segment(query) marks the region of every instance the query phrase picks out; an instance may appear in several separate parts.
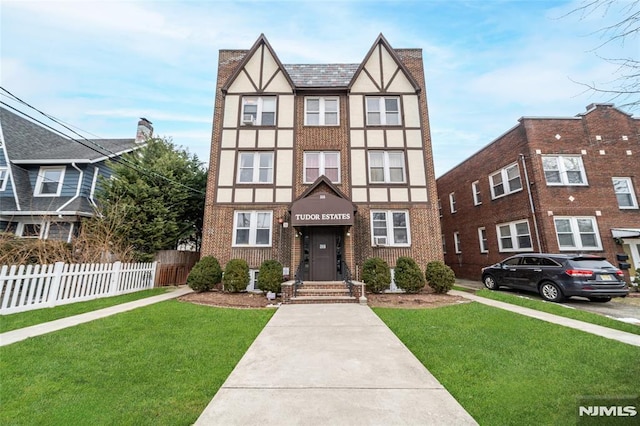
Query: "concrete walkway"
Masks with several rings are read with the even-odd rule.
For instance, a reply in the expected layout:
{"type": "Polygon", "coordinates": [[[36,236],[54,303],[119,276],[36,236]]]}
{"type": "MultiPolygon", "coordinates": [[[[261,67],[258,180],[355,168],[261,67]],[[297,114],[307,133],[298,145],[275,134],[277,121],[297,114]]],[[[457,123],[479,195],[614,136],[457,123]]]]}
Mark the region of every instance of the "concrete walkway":
{"type": "Polygon", "coordinates": [[[448,294],[459,296],[487,305],[510,311],[516,313],[560,325],[572,328],[631,345],[640,346],[640,335],[630,333],[568,318],[536,310],[478,296],[461,291],[451,290],[448,294]]]}
{"type": "Polygon", "coordinates": [[[193,290],[188,287],[181,287],[168,293],[150,297],[86,313],[28,327],[7,332],[0,334],[0,346],[4,346],[33,337],[49,333],[80,324],[113,315],[119,313],[128,311],[178,297],[192,292],[193,290]]]}
{"type": "Polygon", "coordinates": [[[478,424],[375,314],[369,307],[355,304],[327,304],[323,305],[282,305],[257,338],[197,421],[196,425],[397,425],[406,424],[455,425],[478,424]]]}

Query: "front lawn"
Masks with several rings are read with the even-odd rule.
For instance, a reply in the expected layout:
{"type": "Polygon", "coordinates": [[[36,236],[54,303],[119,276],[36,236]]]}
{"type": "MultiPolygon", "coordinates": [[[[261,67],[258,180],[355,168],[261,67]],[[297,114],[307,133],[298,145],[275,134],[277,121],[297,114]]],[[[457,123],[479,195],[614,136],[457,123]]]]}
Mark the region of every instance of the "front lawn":
{"type": "Polygon", "coordinates": [[[166,293],[169,288],[161,287],[111,297],[101,298],[89,301],[75,303],[57,306],[52,308],[44,308],[6,315],[0,315],[0,333],[72,316],[144,298],[166,293]]]}
{"type": "Polygon", "coordinates": [[[640,374],[640,348],[477,303],[472,303],[434,309],[408,310],[377,308],[373,309],[415,355],[480,424],[493,425],[540,425],[575,424],[577,417],[577,398],[583,396],[619,396],[638,395],[638,378],[640,374]]]}
{"type": "Polygon", "coordinates": [[[640,326],[624,322],[601,315],[576,309],[569,308],[565,306],[550,302],[541,301],[502,292],[493,291],[486,289],[481,289],[474,294],[491,299],[513,304],[565,317],[627,332],[640,335],[640,326]]]}
{"type": "Polygon", "coordinates": [[[195,421],[273,314],[273,310],[243,310],[214,308],[171,300],[87,323],[0,348],[0,375],[2,382],[0,389],[0,424],[32,425],[37,424],[67,425],[82,424],[190,425],[195,421]]]}

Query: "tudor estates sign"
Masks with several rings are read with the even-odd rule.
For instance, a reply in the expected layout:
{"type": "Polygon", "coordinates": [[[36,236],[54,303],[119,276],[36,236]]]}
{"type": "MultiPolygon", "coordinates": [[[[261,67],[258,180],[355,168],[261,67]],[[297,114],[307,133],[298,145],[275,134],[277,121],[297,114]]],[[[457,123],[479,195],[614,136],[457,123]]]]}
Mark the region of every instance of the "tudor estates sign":
{"type": "Polygon", "coordinates": [[[291,209],[291,221],[293,226],[322,226],[353,225],[354,221],[353,216],[355,209],[354,205],[348,200],[328,193],[320,192],[306,197],[293,203],[291,209]]]}

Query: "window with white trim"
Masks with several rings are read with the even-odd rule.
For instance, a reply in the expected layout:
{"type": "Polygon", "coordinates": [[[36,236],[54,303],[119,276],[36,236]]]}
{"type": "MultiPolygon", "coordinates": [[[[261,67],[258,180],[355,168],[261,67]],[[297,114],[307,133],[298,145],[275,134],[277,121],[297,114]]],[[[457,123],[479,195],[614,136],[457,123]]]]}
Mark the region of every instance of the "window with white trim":
{"type": "Polygon", "coordinates": [[[457,212],[456,203],[455,192],[453,192],[449,194],[450,210],[451,213],[455,213],[457,212]]]}
{"type": "Polygon", "coordinates": [[[532,251],[533,249],[528,220],[517,221],[499,224],[496,227],[500,252],[532,251]]]}
{"type": "Polygon", "coordinates": [[[614,177],[612,178],[614,190],[618,203],[620,209],[638,209],[638,204],[635,195],[631,178],[627,177],[614,177]]]}
{"type": "Polygon", "coordinates": [[[479,186],[479,181],[476,181],[472,183],[472,192],[474,204],[476,206],[482,204],[482,200],[480,191],[479,186]]]}
{"type": "Polygon", "coordinates": [[[461,246],[461,241],[459,232],[455,231],[453,235],[454,235],[454,245],[455,253],[458,254],[462,253],[461,246]]]}
{"type": "Polygon", "coordinates": [[[7,183],[8,179],[8,169],[3,167],[0,167],[0,191],[4,191],[6,188],[7,183]]]}
{"type": "Polygon", "coordinates": [[[405,172],[404,153],[401,151],[369,151],[369,178],[371,183],[405,183],[405,172]]]}
{"type": "Polygon", "coordinates": [[[492,199],[499,198],[522,190],[522,184],[520,176],[519,167],[517,163],[514,163],[490,175],[489,177],[492,199]]]}
{"type": "Polygon", "coordinates": [[[248,246],[267,247],[271,246],[272,240],[272,211],[234,211],[233,238],[233,246],[248,246]]]}
{"type": "Polygon", "coordinates": [[[305,125],[314,126],[328,126],[339,125],[339,97],[305,97],[305,125]]]}
{"type": "Polygon", "coordinates": [[[371,212],[372,246],[410,246],[410,237],[409,216],[408,211],[378,211],[376,210],[371,212]]]}
{"type": "Polygon", "coordinates": [[[304,183],[313,183],[319,176],[324,175],[333,183],[340,183],[340,153],[338,152],[326,151],[328,152],[304,152],[304,183]]]}
{"type": "Polygon", "coordinates": [[[238,174],[237,183],[273,183],[273,168],[274,158],[273,152],[265,151],[261,151],[259,152],[240,152],[238,159],[238,174]]]}
{"type": "Polygon", "coordinates": [[[19,223],[16,231],[16,235],[25,238],[41,238],[43,231],[44,227],[42,222],[36,222],[24,223],[19,223]]]}
{"type": "Polygon", "coordinates": [[[378,97],[368,96],[366,99],[366,109],[367,125],[400,125],[400,102],[399,97],[378,97]]]}
{"type": "Polygon", "coordinates": [[[276,122],[276,96],[262,96],[260,97],[243,97],[242,102],[242,108],[241,121],[243,125],[274,126],[276,122]]]}
{"type": "Polygon", "coordinates": [[[561,251],[566,250],[602,250],[597,224],[595,217],[555,217],[554,221],[559,248],[561,251]]]}
{"type": "Polygon", "coordinates": [[[542,156],[542,164],[547,185],[552,186],[587,185],[586,173],[584,167],[581,156],[542,156]]]}
{"type": "Polygon", "coordinates": [[[34,196],[59,196],[61,192],[65,173],[65,166],[61,167],[57,166],[53,167],[47,166],[41,166],[36,181],[34,196]]]}
{"type": "Polygon", "coordinates": [[[488,242],[487,238],[486,229],[485,227],[479,227],[478,230],[478,236],[480,251],[482,253],[488,253],[488,242]]]}

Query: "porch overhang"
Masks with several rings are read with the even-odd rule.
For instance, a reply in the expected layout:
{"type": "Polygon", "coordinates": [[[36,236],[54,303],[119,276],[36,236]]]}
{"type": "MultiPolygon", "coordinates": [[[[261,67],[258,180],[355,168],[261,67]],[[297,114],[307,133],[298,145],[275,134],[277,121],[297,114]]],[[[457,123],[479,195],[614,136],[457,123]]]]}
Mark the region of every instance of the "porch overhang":
{"type": "Polygon", "coordinates": [[[640,238],[640,229],[632,228],[612,228],[611,230],[613,238],[640,238]]]}
{"type": "Polygon", "coordinates": [[[350,226],[354,225],[354,219],[355,205],[348,200],[325,192],[319,192],[296,201],[292,204],[290,209],[292,226],[296,227],[303,226],[339,226],[343,225],[350,226]]]}

